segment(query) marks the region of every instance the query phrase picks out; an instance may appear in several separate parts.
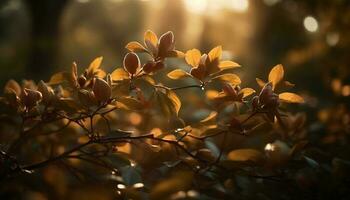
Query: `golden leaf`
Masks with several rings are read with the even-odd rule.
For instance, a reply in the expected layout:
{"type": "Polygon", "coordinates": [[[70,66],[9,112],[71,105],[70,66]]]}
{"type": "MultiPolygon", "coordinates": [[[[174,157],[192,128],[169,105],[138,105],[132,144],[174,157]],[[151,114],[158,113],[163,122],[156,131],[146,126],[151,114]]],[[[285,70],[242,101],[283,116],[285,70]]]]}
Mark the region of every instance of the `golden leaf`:
{"type": "Polygon", "coordinates": [[[223,70],[226,69],[231,69],[236,68],[241,66],[237,63],[232,61],[221,61],[219,64],[219,68],[223,70]]]}
{"type": "Polygon", "coordinates": [[[206,97],[211,100],[216,98],[219,94],[219,92],[215,90],[206,90],[206,97]]]}
{"type": "Polygon", "coordinates": [[[147,46],[146,40],[147,41],[148,41],[155,47],[157,47],[158,39],[157,35],[153,32],[151,30],[147,30],[144,35],[144,37],[145,45],[147,46]]]}
{"type": "Polygon", "coordinates": [[[177,116],[181,107],[181,102],[177,95],[176,94],[176,93],[170,90],[168,90],[167,93],[167,95],[170,100],[173,103],[177,116]]]}
{"type": "Polygon", "coordinates": [[[284,75],[284,70],[282,65],[280,64],[272,68],[270,72],[268,77],[268,81],[272,83],[273,86],[273,90],[277,84],[283,79],[284,75]]]}
{"type": "Polygon", "coordinates": [[[59,72],[55,74],[51,76],[51,77],[48,83],[50,85],[54,85],[59,84],[67,80],[68,74],[67,72],[59,72]]]}
{"type": "Polygon", "coordinates": [[[129,73],[122,68],[118,68],[112,72],[111,75],[112,80],[118,80],[116,81],[127,79],[129,79],[129,73]]]}
{"type": "Polygon", "coordinates": [[[300,96],[294,93],[286,92],[279,94],[279,96],[280,100],[284,101],[288,103],[303,103],[305,102],[303,98],[300,96]]]}
{"type": "Polygon", "coordinates": [[[208,54],[210,61],[212,61],[216,59],[221,59],[222,53],[222,47],[220,46],[216,46],[218,47],[213,48],[208,54]]]}
{"type": "Polygon", "coordinates": [[[217,116],[218,113],[214,111],[210,113],[206,118],[201,120],[200,122],[203,123],[208,122],[212,120],[215,120],[217,116]]]}
{"type": "Polygon", "coordinates": [[[258,78],[256,78],[256,80],[257,84],[261,87],[264,87],[266,83],[262,80],[258,78]]]}
{"type": "Polygon", "coordinates": [[[135,41],[131,42],[130,42],[124,47],[130,51],[135,52],[144,52],[148,51],[138,42],[135,41]]]}
{"type": "Polygon", "coordinates": [[[254,89],[250,88],[244,88],[242,89],[241,89],[239,93],[242,93],[243,94],[243,98],[244,98],[253,94],[256,92],[254,89]]]}
{"type": "Polygon", "coordinates": [[[187,63],[193,67],[197,67],[199,65],[201,58],[201,52],[197,49],[191,49],[193,50],[188,50],[185,55],[185,59],[187,63]]]}
{"type": "Polygon", "coordinates": [[[237,149],[239,150],[234,150],[230,152],[229,151],[228,158],[229,160],[239,162],[248,162],[261,163],[259,162],[263,161],[264,157],[262,153],[254,149],[237,149]]]}
{"type": "Polygon", "coordinates": [[[226,73],[228,74],[223,74],[215,77],[212,79],[217,79],[230,83],[232,85],[239,85],[241,82],[240,78],[235,74],[231,73],[226,73]]]}
{"type": "Polygon", "coordinates": [[[190,77],[191,75],[188,73],[180,69],[175,69],[177,70],[174,70],[168,73],[167,76],[171,79],[177,80],[178,79],[186,77],[190,77]]]}
{"type": "Polygon", "coordinates": [[[98,57],[93,60],[89,66],[88,71],[91,72],[92,72],[99,68],[102,62],[103,58],[102,56],[100,57],[98,57]]]}

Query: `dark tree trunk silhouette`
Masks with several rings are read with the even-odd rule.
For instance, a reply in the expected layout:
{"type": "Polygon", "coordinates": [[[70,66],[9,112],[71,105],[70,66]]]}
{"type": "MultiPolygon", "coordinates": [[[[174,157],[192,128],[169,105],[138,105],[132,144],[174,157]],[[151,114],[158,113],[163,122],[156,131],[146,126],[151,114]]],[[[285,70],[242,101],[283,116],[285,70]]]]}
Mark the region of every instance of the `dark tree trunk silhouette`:
{"type": "Polygon", "coordinates": [[[59,25],[61,17],[65,7],[70,0],[25,0],[24,2],[28,8],[29,14],[31,18],[31,28],[32,26],[31,35],[31,40],[29,46],[29,51],[30,55],[26,69],[26,76],[30,77],[37,80],[44,77],[47,77],[50,72],[54,70],[57,66],[57,53],[59,42],[59,25]]]}

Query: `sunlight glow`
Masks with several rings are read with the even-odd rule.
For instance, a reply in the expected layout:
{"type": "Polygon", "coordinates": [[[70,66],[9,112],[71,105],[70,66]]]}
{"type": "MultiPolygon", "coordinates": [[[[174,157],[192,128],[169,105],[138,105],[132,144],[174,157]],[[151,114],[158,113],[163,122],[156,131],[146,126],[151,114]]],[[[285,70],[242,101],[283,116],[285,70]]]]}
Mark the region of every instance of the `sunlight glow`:
{"type": "Polygon", "coordinates": [[[209,0],[185,0],[185,4],[187,9],[191,12],[195,13],[200,14],[204,13],[207,9],[208,4],[209,0]]]}
{"type": "Polygon", "coordinates": [[[274,151],[275,150],[275,146],[273,144],[269,143],[265,146],[265,151],[274,151]]]}
{"type": "Polygon", "coordinates": [[[247,0],[184,0],[185,5],[188,11],[198,14],[204,14],[211,13],[222,10],[227,9],[228,9],[235,12],[239,12],[241,13],[247,11],[249,6],[249,1],[247,0]]]}
{"type": "Polygon", "coordinates": [[[316,32],[318,29],[318,24],[317,20],[313,17],[312,16],[309,16],[305,17],[305,18],[303,22],[305,29],[310,32],[316,32]]]}
{"type": "Polygon", "coordinates": [[[249,4],[248,0],[231,0],[231,9],[233,9],[235,11],[240,12],[244,12],[248,10],[249,4]]]}

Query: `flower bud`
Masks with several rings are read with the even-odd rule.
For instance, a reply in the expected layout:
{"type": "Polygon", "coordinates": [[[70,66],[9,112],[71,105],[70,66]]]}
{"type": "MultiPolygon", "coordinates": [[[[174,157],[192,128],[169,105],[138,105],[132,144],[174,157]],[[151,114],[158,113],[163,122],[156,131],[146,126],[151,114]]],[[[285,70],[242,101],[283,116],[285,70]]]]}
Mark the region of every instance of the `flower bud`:
{"type": "Polygon", "coordinates": [[[268,143],[265,147],[265,152],[268,158],[270,164],[275,166],[276,165],[280,165],[285,163],[289,160],[291,148],[285,143],[279,140],[276,140],[276,141],[272,143],[268,143]]]}
{"type": "Polygon", "coordinates": [[[54,96],[54,92],[51,87],[47,86],[43,81],[40,81],[38,85],[38,90],[42,95],[42,99],[45,104],[50,104],[54,96]]]}
{"type": "Polygon", "coordinates": [[[78,96],[79,100],[83,106],[89,107],[97,104],[94,93],[92,91],[84,90],[86,89],[82,89],[78,91],[78,96]]]}
{"type": "Polygon", "coordinates": [[[79,76],[78,81],[78,83],[81,89],[82,88],[85,86],[87,80],[85,76],[84,75],[80,75],[82,76],[79,76]]]}
{"type": "Polygon", "coordinates": [[[100,78],[95,78],[94,84],[93,87],[93,92],[96,99],[97,100],[100,102],[106,102],[110,99],[111,95],[111,88],[106,81],[100,78]]]}
{"type": "Polygon", "coordinates": [[[35,106],[42,98],[42,94],[38,91],[37,91],[30,89],[25,88],[22,92],[21,97],[22,102],[27,108],[31,108],[35,106]]]}

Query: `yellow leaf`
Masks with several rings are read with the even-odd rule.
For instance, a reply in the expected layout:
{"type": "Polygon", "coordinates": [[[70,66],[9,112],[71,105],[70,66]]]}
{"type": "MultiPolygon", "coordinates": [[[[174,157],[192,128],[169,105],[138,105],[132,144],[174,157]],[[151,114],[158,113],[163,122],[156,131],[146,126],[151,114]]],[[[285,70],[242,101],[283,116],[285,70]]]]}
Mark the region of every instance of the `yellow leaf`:
{"type": "Polygon", "coordinates": [[[176,112],[176,114],[178,114],[181,107],[181,102],[177,95],[176,94],[176,93],[170,90],[167,93],[167,95],[170,100],[173,104],[176,112]]]}
{"type": "Polygon", "coordinates": [[[256,78],[256,80],[257,84],[261,87],[264,87],[266,83],[262,80],[258,78],[256,78]]]}
{"type": "Polygon", "coordinates": [[[239,150],[234,150],[230,152],[229,151],[228,158],[229,160],[239,162],[249,162],[260,163],[264,158],[262,153],[254,149],[237,149],[239,150]]]}
{"type": "Polygon", "coordinates": [[[284,75],[284,70],[282,65],[280,64],[272,68],[272,69],[269,74],[268,79],[268,81],[272,83],[273,87],[273,90],[277,84],[283,79],[284,75]]]}
{"type": "Polygon", "coordinates": [[[139,42],[133,41],[134,42],[130,42],[124,47],[130,51],[135,52],[145,52],[147,51],[139,42]]]}
{"type": "Polygon", "coordinates": [[[212,120],[216,119],[218,113],[214,111],[210,113],[209,116],[208,116],[204,119],[203,119],[199,122],[203,123],[208,122],[212,120]]]}
{"type": "Polygon", "coordinates": [[[250,88],[244,88],[240,90],[240,93],[243,93],[243,98],[244,98],[253,94],[256,92],[254,89],[250,88]]]}
{"type": "Polygon", "coordinates": [[[91,71],[92,72],[100,67],[101,63],[103,59],[102,55],[101,57],[98,57],[92,61],[88,69],[88,71],[91,71]]]}
{"type": "Polygon", "coordinates": [[[54,85],[62,83],[64,81],[66,81],[68,76],[69,76],[67,72],[59,72],[51,76],[50,81],[47,83],[50,85],[54,85]]]}
{"type": "Polygon", "coordinates": [[[223,70],[226,69],[231,69],[236,68],[241,66],[237,63],[232,61],[221,61],[219,64],[219,68],[223,70]]]}
{"type": "Polygon", "coordinates": [[[199,65],[201,58],[201,52],[197,49],[191,49],[193,50],[188,50],[185,55],[185,59],[187,63],[193,67],[197,67],[199,65]]]}
{"type": "Polygon", "coordinates": [[[216,46],[218,47],[213,48],[208,54],[210,61],[212,61],[216,59],[221,59],[222,51],[222,47],[220,46],[216,46]]]}
{"type": "Polygon", "coordinates": [[[279,96],[280,100],[284,101],[288,103],[303,103],[305,102],[303,98],[300,96],[294,93],[286,92],[279,94],[279,96]]]}
{"type": "Polygon", "coordinates": [[[122,68],[118,68],[112,72],[111,75],[112,80],[118,80],[116,81],[127,79],[129,79],[129,73],[127,72],[122,68]]]}
{"type": "Polygon", "coordinates": [[[223,74],[215,77],[212,79],[218,79],[229,83],[233,85],[239,85],[241,82],[240,78],[235,74],[231,73],[226,73],[228,74],[223,74]]]}
{"type": "Polygon", "coordinates": [[[157,47],[158,39],[157,35],[153,32],[151,30],[147,30],[144,35],[145,44],[147,45],[146,42],[146,40],[150,42],[154,47],[157,47]]]}
{"type": "Polygon", "coordinates": [[[175,69],[177,70],[174,70],[168,73],[167,76],[170,78],[175,80],[186,77],[190,77],[191,75],[188,73],[180,69],[175,69]]]}
{"type": "Polygon", "coordinates": [[[215,98],[219,95],[219,92],[215,90],[206,90],[206,97],[211,100],[215,98]]]}

